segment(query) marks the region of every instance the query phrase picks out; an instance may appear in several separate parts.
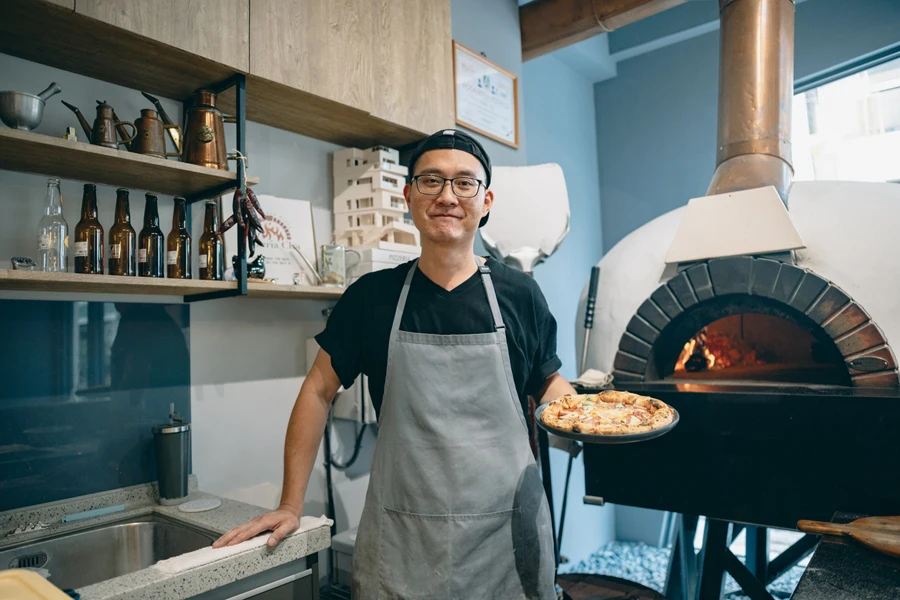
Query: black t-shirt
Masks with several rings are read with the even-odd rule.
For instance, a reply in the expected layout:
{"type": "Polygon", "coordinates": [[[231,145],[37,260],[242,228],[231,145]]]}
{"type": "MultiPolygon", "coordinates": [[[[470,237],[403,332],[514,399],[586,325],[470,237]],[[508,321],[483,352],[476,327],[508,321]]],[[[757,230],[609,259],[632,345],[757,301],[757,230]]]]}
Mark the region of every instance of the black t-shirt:
{"type": "MultiPolygon", "coordinates": [[[[368,376],[369,392],[376,412],[380,412],[384,391],[390,330],[402,287],[412,261],[394,268],[366,274],[347,288],[328,319],[325,330],[316,337],[320,347],[330,355],[332,366],[344,387],[349,387],[361,372],[368,376]]],[[[488,257],[487,262],[506,329],[512,372],[524,412],[527,416],[527,397],[538,393],[548,377],[560,368],[561,362],[556,353],[557,326],[538,284],[527,275],[488,257]]],[[[418,268],[413,277],[400,327],[403,331],[444,335],[486,333],[495,330],[484,286],[479,272],[449,292],[428,279],[418,268]]]]}

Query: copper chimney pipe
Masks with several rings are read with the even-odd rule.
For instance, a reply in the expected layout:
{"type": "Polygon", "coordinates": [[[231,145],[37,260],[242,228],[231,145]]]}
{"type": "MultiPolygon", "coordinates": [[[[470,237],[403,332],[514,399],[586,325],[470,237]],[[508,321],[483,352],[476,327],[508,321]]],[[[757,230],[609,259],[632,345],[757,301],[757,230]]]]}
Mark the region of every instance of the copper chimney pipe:
{"type": "Polygon", "coordinates": [[[712,195],[773,185],[786,203],[793,173],[791,161],[791,119],[793,92],[794,0],[720,0],[720,68],[719,77],[717,166],[707,193],[712,195]]]}

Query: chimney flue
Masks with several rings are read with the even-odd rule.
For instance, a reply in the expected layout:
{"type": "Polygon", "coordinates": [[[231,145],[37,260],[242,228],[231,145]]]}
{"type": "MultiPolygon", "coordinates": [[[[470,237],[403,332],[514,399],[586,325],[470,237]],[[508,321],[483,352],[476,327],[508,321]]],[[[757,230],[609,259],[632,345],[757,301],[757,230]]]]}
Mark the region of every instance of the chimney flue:
{"type": "Polygon", "coordinates": [[[793,173],[791,162],[791,118],[793,94],[794,28],[794,0],[720,0],[720,66],[719,77],[717,167],[707,193],[712,195],[773,185],[786,203],[793,173]]]}

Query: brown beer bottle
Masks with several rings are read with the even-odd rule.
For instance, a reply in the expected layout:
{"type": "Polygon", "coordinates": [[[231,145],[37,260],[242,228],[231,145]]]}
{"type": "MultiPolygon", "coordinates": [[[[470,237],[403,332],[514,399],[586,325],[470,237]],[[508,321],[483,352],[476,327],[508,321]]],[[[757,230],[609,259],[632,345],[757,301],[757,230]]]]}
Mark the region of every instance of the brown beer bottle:
{"type": "Polygon", "coordinates": [[[115,222],[109,233],[109,246],[108,271],[110,275],[136,276],[136,233],[130,222],[129,191],[123,188],[118,188],[115,212],[115,222]]]}
{"type": "Polygon", "coordinates": [[[138,275],[142,277],[163,277],[164,251],[164,236],[159,226],[158,199],[155,194],[147,193],[144,211],[144,224],[138,239],[138,275]]]}
{"type": "Polygon", "coordinates": [[[182,197],[176,197],[174,206],[172,228],[166,240],[167,251],[166,255],[167,271],[167,278],[192,279],[191,256],[191,236],[186,224],[186,200],[182,197]]]}
{"type": "Polygon", "coordinates": [[[206,202],[205,207],[204,229],[199,241],[199,279],[204,280],[222,280],[224,276],[224,249],[222,237],[218,232],[218,221],[217,206],[215,202],[206,202]]]}
{"type": "Polygon", "coordinates": [[[96,188],[95,184],[84,184],[81,219],[75,227],[74,236],[74,272],[85,274],[103,274],[104,245],[104,231],[98,219],[98,214],[96,188]]]}

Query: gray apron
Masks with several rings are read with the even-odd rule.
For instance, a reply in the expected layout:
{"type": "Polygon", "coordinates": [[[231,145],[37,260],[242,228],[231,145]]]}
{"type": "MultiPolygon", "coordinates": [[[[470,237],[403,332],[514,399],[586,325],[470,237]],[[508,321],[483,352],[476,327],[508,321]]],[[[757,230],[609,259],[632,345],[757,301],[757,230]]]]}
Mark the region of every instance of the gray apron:
{"type": "Polygon", "coordinates": [[[436,335],[400,331],[400,324],[413,276],[417,269],[417,262],[409,269],[396,310],[390,335],[384,396],[379,422],[379,431],[366,500],[353,555],[353,599],[555,599],[554,582],[555,562],[551,521],[543,487],[529,444],[526,423],[515,388],[503,322],[487,266],[478,265],[497,331],[489,333],[462,335],[436,335]]]}

